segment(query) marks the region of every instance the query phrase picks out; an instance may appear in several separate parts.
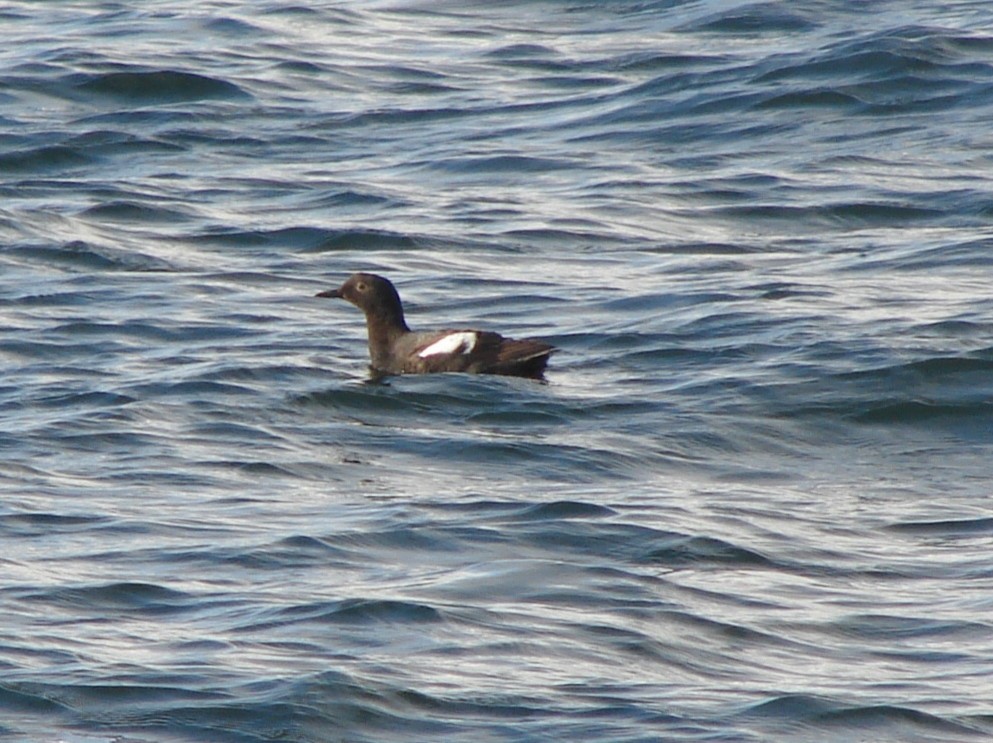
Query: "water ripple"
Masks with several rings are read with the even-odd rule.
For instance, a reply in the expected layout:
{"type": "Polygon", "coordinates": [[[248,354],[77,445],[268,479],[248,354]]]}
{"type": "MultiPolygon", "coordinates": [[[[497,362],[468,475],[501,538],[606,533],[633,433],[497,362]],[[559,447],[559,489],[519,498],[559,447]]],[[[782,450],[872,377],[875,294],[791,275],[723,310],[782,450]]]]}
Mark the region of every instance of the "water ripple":
{"type": "Polygon", "coordinates": [[[0,528],[6,637],[0,641],[0,736],[22,741],[503,740],[775,740],[984,741],[989,739],[989,487],[993,305],[989,290],[991,14],[981,2],[865,7],[855,3],[426,4],[123,6],[86,2],[0,9],[6,40],[0,72],[0,358],[0,528]],[[557,345],[546,382],[459,375],[372,379],[363,318],[352,306],[313,298],[357,269],[393,277],[415,328],[481,327],[557,345]]]}

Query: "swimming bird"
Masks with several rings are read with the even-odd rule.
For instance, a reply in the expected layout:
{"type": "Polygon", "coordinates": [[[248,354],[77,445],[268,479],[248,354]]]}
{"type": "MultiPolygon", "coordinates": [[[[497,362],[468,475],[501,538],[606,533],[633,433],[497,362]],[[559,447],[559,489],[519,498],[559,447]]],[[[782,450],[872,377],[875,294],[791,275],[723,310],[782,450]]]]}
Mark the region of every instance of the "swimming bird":
{"type": "Polygon", "coordinates": [[[491,331],[467,329],[414,332],[406,324],[400,297],[393,284],[383,276],[367,273],[356,273],[349,277],[339,288],[320,292],[315,296],[345,299],[363,311],[366,318],[371,366],[375,373],[389,374],[453,372],[508,375],[538,379],[542,378],[550,355],[556,350],[552,345],[536,339],[510,339],[491,331]]]}

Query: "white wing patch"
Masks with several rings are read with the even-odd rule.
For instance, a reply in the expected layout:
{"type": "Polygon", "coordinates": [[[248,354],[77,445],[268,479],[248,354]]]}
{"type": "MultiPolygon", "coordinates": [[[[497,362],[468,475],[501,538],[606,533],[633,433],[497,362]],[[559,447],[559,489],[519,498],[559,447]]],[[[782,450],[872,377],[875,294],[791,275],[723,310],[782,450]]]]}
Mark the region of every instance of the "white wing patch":
{"type": "Polygon", "coordinates": [[[478,339],[478,333],[470,331],[463,331],[448,334],[421,350],[417,355],[422,358],[440,354],[467,354],[473,350],[478,339]]]}

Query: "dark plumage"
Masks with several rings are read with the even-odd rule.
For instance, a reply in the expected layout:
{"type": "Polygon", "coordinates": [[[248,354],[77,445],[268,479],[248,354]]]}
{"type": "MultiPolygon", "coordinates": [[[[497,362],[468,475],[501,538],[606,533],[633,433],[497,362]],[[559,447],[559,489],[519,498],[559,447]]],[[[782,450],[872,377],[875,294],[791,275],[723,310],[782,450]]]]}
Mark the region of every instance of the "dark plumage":
{"type": "Polygon", "coordinates": [[[355,273],[340,288],[321,292],[315,296],[346,299],[363,311],[366,317],[371,365],[375,372],[390,374],[450,372],[509,375],[541,379],[550,355],[557,349],[549,344],[535,339],[509,339],[494,332],[477,330],[447,330],[428,332],[412,332],[406,324],[399,295],[390,281],[381,276],[365,273],[355,273]]]}

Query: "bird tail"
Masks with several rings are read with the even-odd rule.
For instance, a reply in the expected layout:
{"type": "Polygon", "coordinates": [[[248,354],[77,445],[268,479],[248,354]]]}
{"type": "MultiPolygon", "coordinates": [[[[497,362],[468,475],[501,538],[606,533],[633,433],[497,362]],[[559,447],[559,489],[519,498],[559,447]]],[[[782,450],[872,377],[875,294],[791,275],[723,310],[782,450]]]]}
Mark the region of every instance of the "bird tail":
{"type": "Polygon", "coordinates": [[[555,347],[541,341],[528,339],[506,341],[501,348],[493,368],[493,373],[538,378],[542,377],[551,354],[558,350],[555,347]]]}

